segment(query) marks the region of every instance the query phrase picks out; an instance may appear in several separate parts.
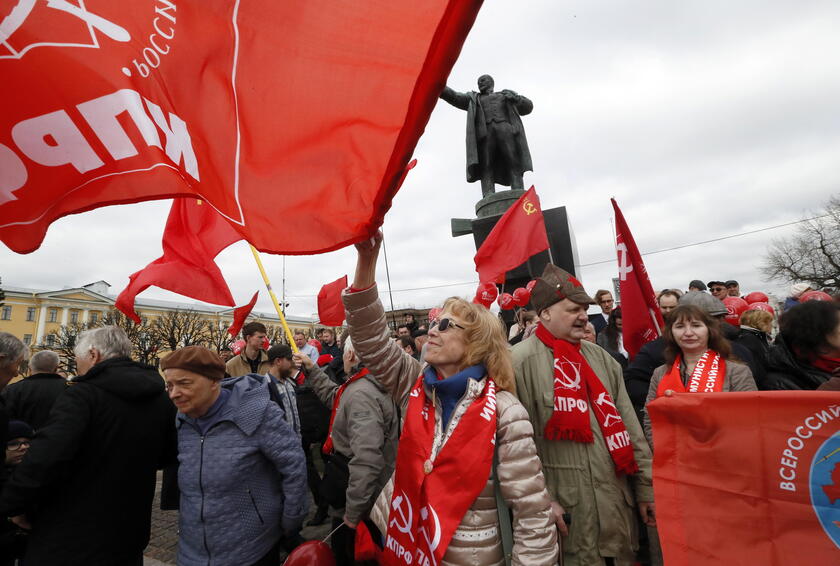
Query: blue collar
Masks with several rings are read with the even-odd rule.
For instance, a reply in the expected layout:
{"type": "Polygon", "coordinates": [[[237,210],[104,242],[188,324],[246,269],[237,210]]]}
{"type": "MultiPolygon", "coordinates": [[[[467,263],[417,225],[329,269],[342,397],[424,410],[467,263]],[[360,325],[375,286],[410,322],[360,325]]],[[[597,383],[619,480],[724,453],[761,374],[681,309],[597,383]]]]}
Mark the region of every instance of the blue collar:
{"type": "Polygon", "coordinates": [[[445,431],[457,403],[465,394],[469,379],[480,381],[487,373],[485,365],[479,364],[467,368],[445,379],[439,379],[437,372],[432,366],[428,366],[424,372],[424,384],[434,390],[441,403],[442,412],[441,417],[441,426],[445,431]]]}

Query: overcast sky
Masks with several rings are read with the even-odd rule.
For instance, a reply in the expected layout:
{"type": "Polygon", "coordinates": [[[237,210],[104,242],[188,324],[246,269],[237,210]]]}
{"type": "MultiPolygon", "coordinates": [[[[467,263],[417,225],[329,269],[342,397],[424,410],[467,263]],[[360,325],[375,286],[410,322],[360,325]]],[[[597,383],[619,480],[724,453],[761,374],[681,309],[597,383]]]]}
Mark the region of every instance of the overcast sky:
{"type": "MultiPolygon", "coordinates": [[[[534,111],[523,119],[536,171],[525,175],[526,187],[535,184],[544,209],[566,205],[576,238],[581,269],[578,273],[589,293],[609,285],[617,273],[609,198],[615,196],[643,253],[795,221],[816,210],[833,194],[840,193],[840,49],[840,1],[821,1],[557,1],[485,2],[448,83],[458,91],[474,90],[478,75],[493,74],[497,89],[513,89],[534,101],[534,111]]],[[[471,218],[481,193],[479,183],[465,183],[465,113],[440,101],[415,152],[419,165],[410,173],[387,216],[384,227],[395,306],[431,307],[451,295],[472,296],[475,286],[473,237],[451,238],[450,217],[471,218]]],[[[116,294],[127,284],[128,276],[161,254],[160,240],[170,201],[106,208],[61,219],[52,226],[40,250],[21,256],[0,245],[0,273],[4,285],[48,289],[74,287],[104,278],[116,294]]],[[[687,287],[689,279],[738,279],[743,292],[762,290],[784,294],[785,285],[764,281],[759,268],[769,240],[792,234],[789,227],[645,257],[654,288],[687,287]]],[[[307,316],[315,312],[315,297],[321,285],[346,274],[352,279],[355,257],[353,247],[324,255],[286,258],[285,285],[290,314],[307,316]]],[[[245,243],[238,243],[221,253],[217,259],[239,305],[264,286],[245,243]]],[[[262,256],[278,295],[282,288],[282,257],[262,256]]],[[[168,292],[150,288],[142,297],[183,300],[168,292]]],[[[271,303],[263,290],[257,310],[269,312],[271,303]]],[[[378,281],[386,289],[384,264],[381,260],[378,281]]]]}

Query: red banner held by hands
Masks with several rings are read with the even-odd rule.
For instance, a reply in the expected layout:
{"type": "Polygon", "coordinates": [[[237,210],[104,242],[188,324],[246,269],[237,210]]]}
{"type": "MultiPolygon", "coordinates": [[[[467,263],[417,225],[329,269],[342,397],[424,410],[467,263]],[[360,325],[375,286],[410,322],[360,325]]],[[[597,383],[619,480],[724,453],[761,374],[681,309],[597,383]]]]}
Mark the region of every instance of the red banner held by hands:
{"type": "Polygon", "coordinates": [[[645,266],[626,221],[615,199],[611,199],[616,219],[616,246],[619,274],[622,315],[623,323],[622,334],[624,347],[632,358],[644,344],[659,337],[664,326],[663,319],[656,300],[656,296],[649,279],[645,266]]]}
{"type": "Polygon", "coordinates": [[[840,406],[836,392],[807,391],[715,393],[711,394],[678,394],[653,400],[647,407],[653,427],[654,451],[654,483],[657,525],[665,563],[671,566],[727,566],[744,564],[803,565],[840,564],[840,406]]]}
{"type": "Polygon", "coordinates": [[[323,253],[369,237],[390,207],[411,156],[481,4],[479,0],[395,0],[387,2],[334,2],[330,0],[234,0],[216,3],[151,0],[87,0],[83,3],[0,2],[0,75],[9,87],[0,93],[0,239],[20,254],[38,249],[51,222],[61,217],[107,205],[186,196],[202,198],[233,224],[242,237],[262,251],[287,254],[323,253]],[[284,238],[277,238],[276,218],[282,210],[284,238]]]}
{"type": "Polygon", "coordinates": [[[549,245],[539,200],[533,185],[498,221],[478,250],[474,258],[480,282],[504,283],[506,272],[520,265],[533,255],[548,249],[549,245]]]}

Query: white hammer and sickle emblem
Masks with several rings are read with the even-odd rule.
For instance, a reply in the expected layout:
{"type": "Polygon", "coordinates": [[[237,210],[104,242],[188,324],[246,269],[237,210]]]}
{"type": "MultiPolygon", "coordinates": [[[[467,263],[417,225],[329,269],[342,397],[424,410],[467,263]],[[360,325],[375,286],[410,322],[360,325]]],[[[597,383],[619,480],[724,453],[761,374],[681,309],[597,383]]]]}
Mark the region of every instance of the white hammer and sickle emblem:
{"type": "Polygon", "coordinates": [[[581,377],[579,364],[572,362],[566,358],[562,361],[555,358],[554,367],[565,379],[565,381],[559,377],[555,376],[554,382],[562,387],[575,390],[580,389],[581,377]],[[571,367],[574,373],[574,377],[569,376],[564,369],[565,366],[571,367]]]}
{"type": "Polygon", "coordinates": [[[413,533],[411,531],[411,527],[413,520],[413,512],[411,507],[411,503],[406,494],[402,491],[402,495],[395,497],[392,503],[392,510],[399,512],[401,523],[395,515],[389,523],[389,528],[394,525],[401,532],[407,534],[413,543],[414,541],[413,533]]]}

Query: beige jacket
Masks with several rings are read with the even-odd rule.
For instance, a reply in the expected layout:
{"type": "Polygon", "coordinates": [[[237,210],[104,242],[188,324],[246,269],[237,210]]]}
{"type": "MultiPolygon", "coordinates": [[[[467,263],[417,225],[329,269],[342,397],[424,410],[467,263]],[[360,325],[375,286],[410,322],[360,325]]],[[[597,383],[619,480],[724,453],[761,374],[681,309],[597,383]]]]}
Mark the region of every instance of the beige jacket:
{"type": "MultiPolygon", "coordinates": [[[[751,371],[747,365],[737,361],[727,360],[723,389],[725,391],[756,391],[757,387],[751,371]]],[[[666,372],[670,369],[670,365],[663,365],[656,368],[652,374],[651,381],[645,405],[649,403],[657,397],[657,390],[662,379],[666,372]]],[[[644,428],[645,434],[651,447],[653,447],[653,438],[650,420],[646,408],[644,411],[644,428]]],[[[684,384],[686,380],[686,375],[682,375],[684,384]]]]}
{"type": "MultiPolygon", "coordinates": [[[[497,394],[497,427],[498,473],[503,497],[513,513],[513,565],[553,566],[557,562],[558,546],[549,499],[533,440],[533,431],[524,409],[512,394],[502,391],[497,394]]],[[[406,407],[409,392],[422,371],[420,363],[400,349],[390,336],[376,285],[367,290],[343,295],[352,341],[361,359],[401,407],[406,407]]],[[[483,490],[463,518],[452,539],[442,562],[442,566],[472,565],[499,566],[504,565],[493,479],[488,477],[483,490]]],[[[470,380],[465,396],[454,411],[447,431],[440,431],[440,409],[436,411],[436,433],[432,453],[434,458],[471,403],[483,391],[484,379],[478,381],[470,380]]],[[[389,506],[393,489],[393,477],[375,504],[370,516],[384,534],[387,530],[389,506]]]]}
{"type": "MultiPolygon", "coordinates": [[[[246,357],[244,349],[241,354],[230,359],[226,364],[226,372],[232,377],[236,377],[252,373],[250,365],[246,357]]],[[[266,351],[260,349],[259,353],[260,363],[257,373],[264,376],[269,371],[270,365],[266,351]]]]}
{"type": "Polygon", "coordinates": [[[625,388],[620,366],[606,351],[594,344],[583,341],[581,353],[600,379],[616,405],[630,437],[639,472],[631,477],[616,475],[613,462],[594,412],[590,410],[590,425],[595,440],[591,444],[545,439],[543,433],[546,423],[553,413],[553,353],[535,335],[513,347],[513,359],[518,397],[528,412],[535,431],[535,439],[549,491],[571,516],[570,535],[563,540],[563,566],[596,566],[604,563],[604,557],[613,557],[617,565],[633,564],[637,541],[636,501],[653,502],[651,453],[625,388]]]}

